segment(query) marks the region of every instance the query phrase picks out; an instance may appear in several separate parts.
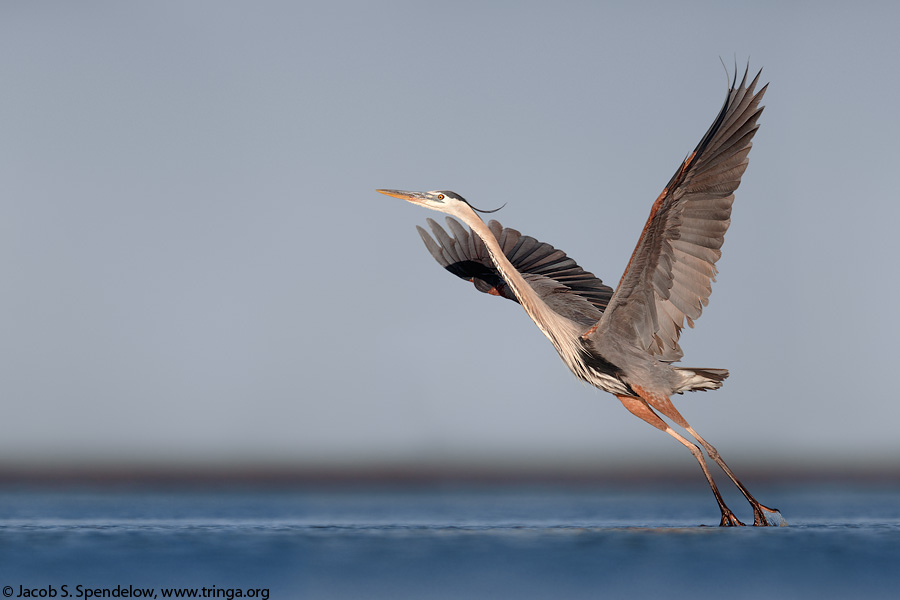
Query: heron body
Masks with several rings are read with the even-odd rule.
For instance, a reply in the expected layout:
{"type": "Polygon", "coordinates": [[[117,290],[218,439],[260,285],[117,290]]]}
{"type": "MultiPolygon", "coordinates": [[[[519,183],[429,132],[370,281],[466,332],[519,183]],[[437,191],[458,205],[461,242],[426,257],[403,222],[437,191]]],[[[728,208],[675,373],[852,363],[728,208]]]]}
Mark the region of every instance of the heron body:
{"type": "Polygon", "coordinates": [[[697,459],[722,512],[721,525],[743,525],[723,501],[699,448],[672,428],[660,415],[668,418],[696,440],[742,492],[754,509],[754,525],[770,525],[767,513],[781,518],[777,510],[761,505],[737,479],[713,446],[697,434],[671,403],[671,396],[685,392],[718,389],[728,375],[728,370],[674,366],[683,354],[677,341],[686,321],[691,328],[708,302],[725,233],[729,225],[734,193],[746,168],[766,86],[754,92],[760,74],[748,83],[746,71],[739,85],[735,79],[714,122],[690,156],[684,160],[655,202],[620,282],[615,291],[560,250],[492,220],[486,224],[466,200],[452,191],[413,192],[396,190],[377,191],[447,214],[447,230],[429,218],[430,234],[419,226],[418,230],[432,256],[450,272],[473,283],[479,291],[517,301],[553,345],[574,376],[616,396],[629,411],[684,444],[697,459]]]}

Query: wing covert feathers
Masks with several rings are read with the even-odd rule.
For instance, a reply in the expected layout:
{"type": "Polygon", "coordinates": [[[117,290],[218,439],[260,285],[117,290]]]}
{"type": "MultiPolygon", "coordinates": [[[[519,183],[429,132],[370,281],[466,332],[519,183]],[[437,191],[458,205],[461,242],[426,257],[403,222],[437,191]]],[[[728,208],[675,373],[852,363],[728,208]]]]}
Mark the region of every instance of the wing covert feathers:
{"type": "MultiPolygon", "coordinates": [[[[504,228],[498,221],[492,220],[487,224],[508,259],[551,308],[569,318],[589,324],[597,321],[613,295],[613,290],[590,272],[585,271],[562,251],[511,228],[504,228]]],[[[448,232],[431,218],[427,219],[431,234],[421,227],[416,227],[430,253],[441,266],[460,278],[472,281],[479,291],[518,301],[493,264],[485,246],[480,238],[452,217],[446,217],[448,232]]]]}

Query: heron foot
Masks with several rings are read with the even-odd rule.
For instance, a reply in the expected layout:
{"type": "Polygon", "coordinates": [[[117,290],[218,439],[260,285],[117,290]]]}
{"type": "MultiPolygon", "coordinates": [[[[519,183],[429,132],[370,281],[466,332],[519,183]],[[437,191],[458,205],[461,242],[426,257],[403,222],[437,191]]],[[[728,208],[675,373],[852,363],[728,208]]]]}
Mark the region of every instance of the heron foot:
{"type": "Polygon", "coordinates": [[[722,517],[720,523],[720,527],[745,526],[733,513],[730,509],[724,508],[722,511],[722,517]]]}
{"type": "Polygon", "coordinates": [[[754,526],[788,526],[786,521],[777,509],[767,507],[756,502],[752,504],[754,512],[754,526]],[[766,512],[770,513],[771,516],[767,515],[766,512]]]}

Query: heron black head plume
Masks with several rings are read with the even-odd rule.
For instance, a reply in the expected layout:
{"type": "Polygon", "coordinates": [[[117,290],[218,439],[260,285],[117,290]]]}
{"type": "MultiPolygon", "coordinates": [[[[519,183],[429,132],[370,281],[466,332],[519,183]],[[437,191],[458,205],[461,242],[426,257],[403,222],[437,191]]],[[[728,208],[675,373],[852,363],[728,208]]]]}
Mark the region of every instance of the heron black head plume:
{"type": "Polygon", "coordinates": [[[452,197],[464,202],[477,212],[485,214],[494,213],[500,210],[506,206],[506,203],[505,203],[496,209],[490,210],[485,210],[479,209],[475,207],[464,198],[458,194],[452,191],[445,190],[440,192],[446,196],[452,197]]]}
{"type": "Polygon", "coordinates": [[[470,204],[468,205],[471,207],[476,211],[480,213],[493,213],[497,212],[506,206],[506,202],[504,204],[497,208],[498,209],[489,210],[485,210],[479,209],[475,207],[470,204]]]}

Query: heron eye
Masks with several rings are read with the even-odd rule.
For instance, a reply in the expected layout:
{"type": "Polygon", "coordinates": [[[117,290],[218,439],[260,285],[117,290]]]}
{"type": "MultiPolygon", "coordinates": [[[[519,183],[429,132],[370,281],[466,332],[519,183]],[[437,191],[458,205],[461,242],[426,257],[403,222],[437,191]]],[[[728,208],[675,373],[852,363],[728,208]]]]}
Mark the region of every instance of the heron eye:
{"type": "Polygon", "coordinates": [[[436,197],[440,200],[443,200],[444,199],[444,195],[442,194],[440,194],[436,197]]]}

